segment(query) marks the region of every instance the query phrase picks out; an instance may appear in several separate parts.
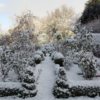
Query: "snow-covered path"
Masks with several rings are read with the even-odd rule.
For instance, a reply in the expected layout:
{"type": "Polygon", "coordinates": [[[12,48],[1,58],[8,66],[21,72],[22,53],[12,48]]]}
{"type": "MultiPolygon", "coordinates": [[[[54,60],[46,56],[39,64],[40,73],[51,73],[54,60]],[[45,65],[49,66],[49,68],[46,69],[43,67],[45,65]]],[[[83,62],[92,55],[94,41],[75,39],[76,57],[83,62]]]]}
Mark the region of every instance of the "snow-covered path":
{"type": "Polygon", "coordinates": [[[43,61],[41,65],[42,67],[42,71],[38,81],[37,90],[38,90],[37,95],[35,99],[40,100],[40,99],[43,100],[52,100],[53,99],[52,96],[53,98],[52,90],[55,82],[54,67],[55,64],[54,63],[49,56],[48,54],[45,58],[45,60],[43,61]]]}

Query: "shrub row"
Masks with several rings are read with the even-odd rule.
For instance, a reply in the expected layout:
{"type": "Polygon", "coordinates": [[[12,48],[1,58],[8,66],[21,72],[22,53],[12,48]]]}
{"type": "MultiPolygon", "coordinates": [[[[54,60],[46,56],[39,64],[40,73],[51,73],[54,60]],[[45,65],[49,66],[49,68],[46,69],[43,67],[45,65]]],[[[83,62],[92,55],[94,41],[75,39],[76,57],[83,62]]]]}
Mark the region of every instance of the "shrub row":
{"type": "Polygon", "coordinates": [[[74,86],[70,88],[69,89],[69,85],[68,88],[65,89],[65,87],[62,91],[61,89],[54,88],[53,93],[56,98],[67,98],[72,97],[85,96],[92,97],[93,98],[97,96],[100,92],[100,87],[95,87],[97,86],[91,87],[87,86],[89,87],[78,86],[74,86]],[[63,91],[66,90],[67,90],[67,92],[63,91]]]}
{"type": "Polygon", "coordinates": [[[29,97],[34,97],[37,93],[38,92],[30,93],[25,94],[24,92],[24,89],[23,88],[19,89],[20,88],[0,88],[0,97],[11,96],[17,96],[22,98],[29,97]],[[27,95],[29,96],[26,96],[27,95]]]}
{"type": "Polygon", "coordinates": [[[64,58],[64,56],[59,52],[55,52],[57,51],[53,52],[54,53],[50,54],[52,61],[53,59],[55,64],[60,64],[58,65],[63,66],[64,58]]]}

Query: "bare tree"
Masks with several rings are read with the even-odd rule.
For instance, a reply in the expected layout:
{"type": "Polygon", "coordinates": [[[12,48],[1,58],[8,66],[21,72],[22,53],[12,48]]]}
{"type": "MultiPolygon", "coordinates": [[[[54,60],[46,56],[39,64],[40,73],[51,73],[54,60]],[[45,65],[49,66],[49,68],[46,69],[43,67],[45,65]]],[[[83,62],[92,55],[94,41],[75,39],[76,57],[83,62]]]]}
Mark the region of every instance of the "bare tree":
{"type": "Polygon", "coordinates": [[[54,33],[55,33],[60,30],[60,31],[71,30],[72,26],[71,28],[72,25],[75,13],[76,12],[72,9],[74,8],[68,7],[66,5],[62,5],[61,7],[54,10],[55,11],[47,12],[47,16],[43,21],[44,26],[46,27],[47,33],[48,34],[50,34],[48,35],[52,37],[54,33]]]}
{"type": "MultiPolygon", "coordinates": [[[[15,24],[13,24],[14,28],[12,31],[11,36],[13,40],[15,39],[16,41],[16,36],[17,38],[19,34],[25,32],[27,30],[31,30],[29,29],[35,28],[34,22],[34,18],[37,17],[33,15],[31,11],[27,10],[29,11],[26,11],[22,12],[20,16],[18,16],[14,15],[16,16],[15,20],[15,24]]],[[[31,38],[33,37],[31,36],[30,36],[31,38]]],[[[31,35],[33,35],[32,33],[31,35]]]]}

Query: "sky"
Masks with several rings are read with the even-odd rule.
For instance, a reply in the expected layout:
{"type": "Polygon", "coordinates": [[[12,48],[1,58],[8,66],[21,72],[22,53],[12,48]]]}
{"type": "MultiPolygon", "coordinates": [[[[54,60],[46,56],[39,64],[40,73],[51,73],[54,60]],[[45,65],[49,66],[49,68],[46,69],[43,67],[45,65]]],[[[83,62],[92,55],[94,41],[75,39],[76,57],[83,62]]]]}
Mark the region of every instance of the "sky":
{"type": "Polygon", "coordinates": [[[40,17],[46,16],[46,12],[48,11],[52,11],[57,8],[64,4],[65,4],[69,7],[71,7],[75,9],[76,13],[82,13],[82,12],[84,9],[84,4],[89,0],[0,0],[0,19],[1,29],[3,32],[7,32],[10,27],[12,24],[11,18],[15,17],[14,16],[14,14],[19,15],[20,15],[20,13],[26,9],[29,10],[31,10],[34,15],[40,17]]]}

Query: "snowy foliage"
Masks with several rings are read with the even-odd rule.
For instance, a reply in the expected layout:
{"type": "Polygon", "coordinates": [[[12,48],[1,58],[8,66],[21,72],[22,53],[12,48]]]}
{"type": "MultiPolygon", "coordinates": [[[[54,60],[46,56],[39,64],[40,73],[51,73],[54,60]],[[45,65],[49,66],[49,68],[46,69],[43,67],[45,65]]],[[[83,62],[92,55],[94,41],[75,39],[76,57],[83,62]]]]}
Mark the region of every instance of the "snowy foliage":
{"type": "Polygon", "coordinates": [[[34,97],[37,93],[36,86],[35,79],[33,71],[33,68],[31,67],[27,67],[25,72],[22,84],[23,88],[24,88],[23,97],[34,97]]]}
{"type": "Polygon", "coordinates": [[[65,69],[68,70],[72,67],[73,61],[71,57],[70,56],[66,56],[63,63],[65,69]]]}
{"type": "Polygon", "coordinates": [[[53,89],[53,93],[56,98],[68,98],[70,95],[69,88],[68,90],[69,87],[67,82],[66,71],[64,68],[59,68],[59,70],[58,75],[57,75],[55,84],[53,89]]]}
{"type": "Polygon", "coordinates": [[[56,48],[52,45],[54,44],[42,44],[41,46],[41,50],[45,49],[46,53],[52,53],[55,49],[56,48]]]}
{"type": "Polygon", "coordinates": [[[64,59],[64,57],[60,52],[56,52],[54,55],[54,60],[59,59],[64,59]]]}
{"type": "Polygon", "coordinates": [[[76,45],[77,47],[76,43],[76,39],[71,38],[67,37],[66,37],[64,41],[63,39],[63,47],[65,50],[65,52],[69,51],[73,49],[76,49],[76,45]]]}
{"type": "MultiPolygon", "coordinates": [[[[36,51],[35,50],[35,55],[40,55],[41,56],[41,60],[44,60],[44,55],[42,51],[40,50],[36,51]]],[[[35,57],[36,59],[36,56],[35,57]]]]}
{"type": "Polygon", "coordinates": [[[80,59],[78,65],[82,70],[83,74],[83,76],[87,79],[91,79],[95,76],[97,71],[96,70],[97,65],[96,61],[91,54],[92,53],[86,52],[85,54],[83,51],[80,57],[80,59]]]}
{"type": "Polygon", "coordinates": [[[89,31],[88,33],[86,29],[85,28],[85,27],[81,29],[78,29],[81,27],[77,26],[76,27],[76,36],[75,34],[74,39],[78,40],[76,42],[76,43],[79,50],[83,49],[84,51],[88,51],[89,52],[93,50],[93,40],[92,35],[89,31]]]}
{"type": "Polygon", "coordinates": [[[63,54],[59,52],[55,51],[54,51],[51,56],[52,60],[54,60],[55,64],[60,64],[58,65],[63,66],[64,58],[63,54]]]}
{"type": "Polygon", "coordinates": [[[60,38],[61,40],[62,38],[61,34],[57,32],[55,36],[55,37],[59,42],[60,38]]]}
{"type": "Polygon", "coordinates": [[[22,33],[19,34],[21,35],[19,35],[17,40],[13,42],[10,48],[13,50],[19,51],[24,50],[22,51],[34,52],[34,48],[35,50],[34,45],[32,41],[30,41],[29,37],[31,33],[30,34],[29,30],[26,31],[22,33]]]}

